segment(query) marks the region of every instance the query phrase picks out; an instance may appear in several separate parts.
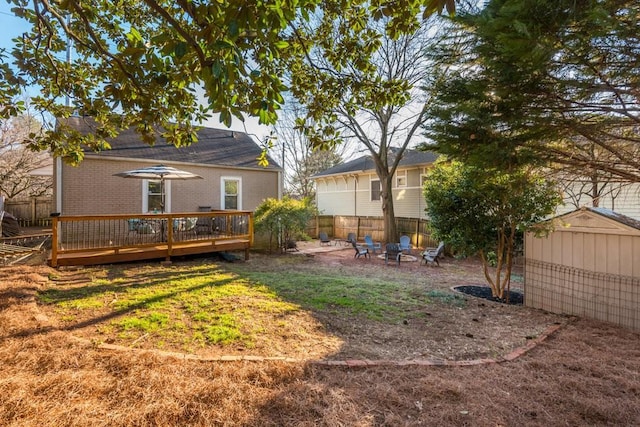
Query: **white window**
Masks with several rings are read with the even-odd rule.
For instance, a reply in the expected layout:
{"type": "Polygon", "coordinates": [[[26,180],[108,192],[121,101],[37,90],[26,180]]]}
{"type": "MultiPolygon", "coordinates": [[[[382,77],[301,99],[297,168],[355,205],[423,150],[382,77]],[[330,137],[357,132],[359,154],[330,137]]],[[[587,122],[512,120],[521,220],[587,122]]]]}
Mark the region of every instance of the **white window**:
{"type": "Polygon", "coordinates": [[[370,183],[370,193],[371,201],[381,200],[381,188],[380,181],[376,179],[377,180],[371,180],[370,183]]]}
{"type": "Polygon", "coordinates": [[[407,171],[406,170],[402,171],[396,172],[396,187],[406,187],[407,185],[407,171]]]}
{"type": "Polygon", "coordinates": [[[164,198],[163,195],[161,180],[143,180],[142,193],[142,213],[153,212],[170,212],[171,200],[171,187],[169,181],[164,181],[164,198]],[[164,201],[164,208],[163,205],[163,199],[164,201]]]}
{"type": "Polygon", "coordinates": [[[224,210],[242,210],[242,205],[241,178],[237,177],[221,177],[221,208],[224,210]]]}
{"type": "Polygon", "coordinates": [[[420,183],[421,187],[424,187],[424,184],[427,180],[427,175],[425,174],[421,174],[420,177],[420,183]]]}

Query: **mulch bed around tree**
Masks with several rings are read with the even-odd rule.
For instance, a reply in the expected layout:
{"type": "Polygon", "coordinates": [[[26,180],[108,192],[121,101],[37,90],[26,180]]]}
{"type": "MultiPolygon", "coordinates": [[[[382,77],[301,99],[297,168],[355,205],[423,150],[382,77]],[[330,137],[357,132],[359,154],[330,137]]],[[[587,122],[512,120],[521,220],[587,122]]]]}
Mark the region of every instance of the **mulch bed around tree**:
{"type": "Polygon", "coordinates": [[[490,287],[479,285],[469,285],[465,286],[457,286],[453,288],[456,291],[479,298],[485,299],[491,301],[515,305],[523,305],[524,300],[524,296],[521,292],[513,291],[505,292],[505,298],[502,299],[492,296],[492,291],[490,287]],[[508,292],[508,298],[506,297],[508,292]]]}

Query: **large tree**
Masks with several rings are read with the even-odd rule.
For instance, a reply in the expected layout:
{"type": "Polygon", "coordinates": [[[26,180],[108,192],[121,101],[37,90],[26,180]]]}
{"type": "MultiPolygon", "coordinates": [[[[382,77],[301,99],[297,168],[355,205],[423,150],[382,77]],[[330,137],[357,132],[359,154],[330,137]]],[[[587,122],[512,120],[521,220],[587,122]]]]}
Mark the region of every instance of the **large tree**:
{"type": "Polygon", "coordinates": [[[304,108],[293,100],[289,100],[279,114],[278,122],[273,126],[273,134],[277,139],[273,145],[271,153],[272,158],[281,160],[285,175],[284,179],[285,191],[289,196],[296,198],[307,198],[311,200],[315,200],[315,183],[311,177],[315,174],[341,163],[349,149],[349,144],[345,143],[323,150],[314,149],[311,143],[305,134],[297,125],[297,120],[305,115],[304,108]]]}
{"type": "Polygon", "coordinates": [[[559,194],[552,182],[546,181],[530,169],[519,168],[506,172],[502,170],[471,166],[460,162],[439,161],[429,172],[424,189],[431,229],[437,239],[445,241],[461,255],[470,256],[478,255],[482,260],[484,274],[494,297],[504,299],[509,289],[514,250],[519,232],[523,232],[553,212],[560,200],[559,194]]]}
{"type": "MultiPolygon", "coordinates": [[[[93,116],[99,125],[96,135],[82,136],[61,125],[33,143],[36,148],[49,150],[71,162],[81,161],[84,147],[95,150],[109,149],[104,137],[114,136],[123,128],[135,127],[146,141],[152,143],[156,126],[161,126],[168,141],[178,146],[191,143],[196,139],[193,124],[202,121],[211,113],[220,113],[221,121],[228,125],[233,116],[241,118],[246,114],[258,117],[262,123],[274,123],[285,87],[282,80],[285,70],[282,61],[294,55],[301,45],[293,42],[294,22],[304,22],[317,11],[322,10],[329,14],[339,11],[376,10],[380,16],[394,16],[390,28],[400,33],[415,24],[415,12],[423,2],[416,0],[371,2],[359,0],[321,2],[317,0],[230,1],[186,0],[100,1],[96,2],[33,0],[8,0],[15,5],[14,12],[32,23],[32,30],[16,40],[13,64],[29,84],[40,85],[41,95],[34,98],[33,105],[58,117],[67,117],[73,113],[93,116]],[[197,106],[195,89],[203,86],[208,105],[204,107],[197,106]],[[74,55],[66,55],[71,43],[74,55]]],[[[452,0],[429,0],[427,11],[432,12],[446,5],[452,7],[452,0]]],[[[7,62],[0,56],[0,71],[4,76],[7,62]]],[[[6,86],[0,86],[0,95],[8,91],[6,86]]]]}
{"type": "Polygon", "coordinates": [[[297,26],[295,34],[304,54],[291,64],[291,88],[294,95],[307,109],[307,120],[299,122],[313,145],[320,148],[330,147],[342,140],[351,140],[372,158],[381,188],[381,206],[384,219],[384,241],[397,241],[392,188],[393,177],[406,148],[417,142],[421,127],[427,119],[428,92],[421,89],[429,74],[431,65],[426,58],[426,47],[435,40],[434,21],[411,27],[402,35],[393,31],[393,19],[384,17],[379,11],[357,8],[349,10],[338,10],[330,15],[326,13],[297,26]]]}
{"type": "Polygon", "coordinates": [[[432,112],[435,118],[428,131],[441,152],[476,163],[509,165],[526,162],[539,162],[579,171],[585,176],[593,176],[592,171],[599,171],[608,179],[640,181],[640,76],[638,65],[640,54],[640,36],[639,29],[640,3],[634,0],[491,0],[481,13],[460,15],[453,20],[459,27],[453,47],[444,46],[438,56],[442,64],[456,64],[455,72],[447,69],[447,78],[441,81],[432,112]]]}
{"type": "Polygon", "coordinates": [[[0,120],[0,194],[10,199],[21,197],[34,197],[52,194],[52,176],[33,174],[33,172],[52,163],[47,153],[34,153],[25,146],[24,141],[32,138],[41,131],[42,124],[30,114],[26,113],[18,116],[0,120]]]}

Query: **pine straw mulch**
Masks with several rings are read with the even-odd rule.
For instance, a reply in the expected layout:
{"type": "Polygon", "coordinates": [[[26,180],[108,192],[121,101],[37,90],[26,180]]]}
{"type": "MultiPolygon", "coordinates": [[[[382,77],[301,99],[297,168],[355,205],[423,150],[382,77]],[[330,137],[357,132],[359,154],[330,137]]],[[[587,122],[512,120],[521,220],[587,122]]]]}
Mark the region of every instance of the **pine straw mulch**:
{"type": "MultiPolygon", "coordinates": [[[[571,321],[533,350],[512,362],[466,367],[387,366],[359,369],[278,362],[201,362],[161,356],[153,352],[121,352],[105,351],[72,339],[70,333],[45,327],[47,321],[34,300],[35,292],[45,284],[49,269],[41,266],[0,269],[0,421],[7,426],[151,426],[180,425],[206,426],[388,426],[445,425],[459,426],[640,425],[640,334],[601,323],[584,320],[571,321]]],[[[392,273],[392,267],[386,266],[378,274],[392,273]]],[[[337,266],[341,261],[326,259],[337,266]]],[[[372,270],[363,265],[363,273],[372,270]]]]}

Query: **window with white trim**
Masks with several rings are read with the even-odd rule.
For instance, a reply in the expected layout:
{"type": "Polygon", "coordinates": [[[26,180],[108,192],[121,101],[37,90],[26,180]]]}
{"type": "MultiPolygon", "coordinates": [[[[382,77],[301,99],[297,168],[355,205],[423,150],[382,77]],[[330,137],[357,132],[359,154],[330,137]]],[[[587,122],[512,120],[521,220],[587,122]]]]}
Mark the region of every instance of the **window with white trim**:
{"type": "Polygon", "coordinates": [[[420,177],[420,183],[421,187],[424,187],[424,185],[427,180],[428,179],[426,174],[421,174],[420,177]]]}
{"type": "Polygon", "coordinates": [[[370,183],[370,193],[371,201],[377,201],[381,200],[381,188],[380,181],[376,179],[377,180],[371,180],[370,183]]]}
{"type": "Polygon", "coordinates": [[[170,183],[167,181],[164,182],[164,210],[162,204],[163,197],[162,192],[162,184],[160,180],[143,180],[142,193],[142,213],[151,212],[170,212],[170,183]]]}
{"type": "Polygon", "coordinates": [[[237,177],[221,177],[221,208],[224,210],[242,210],[241,183],[241,178],[237,177]]]}
{"type": "Polygon", "coordinates": [[[396,174],[396,187],[406,187],[407,185],[407,171],[405,170],[403,171],[397,171],[396,174]]]}

